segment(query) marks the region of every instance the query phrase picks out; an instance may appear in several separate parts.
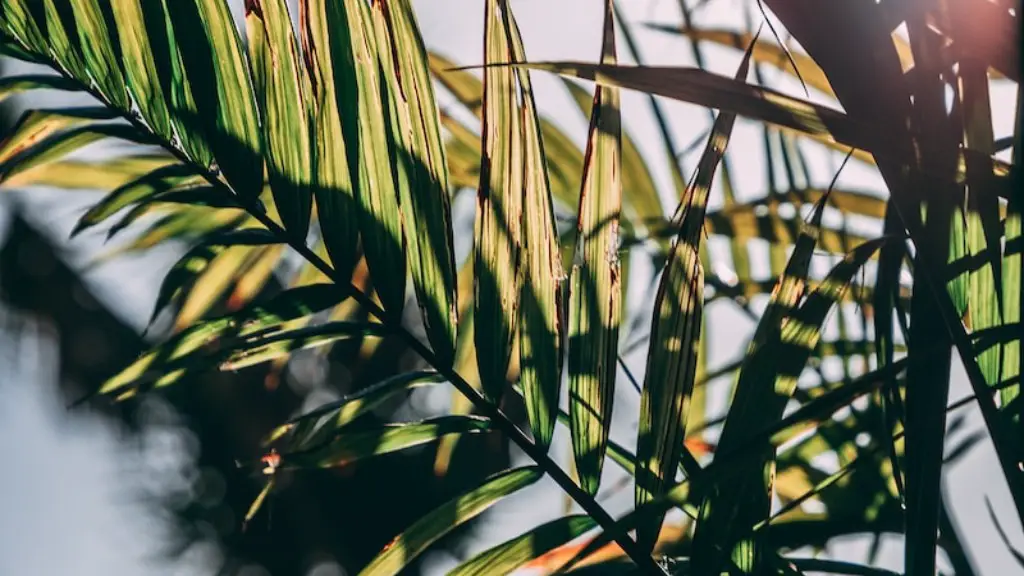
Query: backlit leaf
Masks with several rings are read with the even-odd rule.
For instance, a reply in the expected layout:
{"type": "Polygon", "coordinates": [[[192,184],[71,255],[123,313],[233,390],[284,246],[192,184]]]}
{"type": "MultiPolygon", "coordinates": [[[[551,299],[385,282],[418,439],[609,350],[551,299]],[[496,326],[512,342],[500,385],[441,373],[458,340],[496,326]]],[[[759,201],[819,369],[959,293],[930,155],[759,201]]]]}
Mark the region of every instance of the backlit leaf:
{"type": "Polygon", "coordinates": [[[490,574],[507,574],[548,552],[573,540],[596,526],[596,522],[584,514],[559,518],[538,526],[519,536],[497,545],[480,553],[461,564],[451,572],[448,576],[484,576],[490,574]]]}
{"type": "MultiPolygon", "coordinates": [[[[619,326],[621,322],[621,301],[618,222],[622,199],[620,174],[621,152],[621,129],[618,89],[611,87],[601,87],[596,91],[590,126],[579,207],[577,257],[580,263],[573,266],[570,282],[569,327],[569,360],[571,433],[576,467],[582,488],[591,495],[598,491],[611,422],[615,384],[619,326]]],[[[605,3],[602,63],[614,66],[616,55],[612,4],[610,0],[605,3]]]]}
{"type": "MultiPolygon", "coordinates": [[[[635,504],[637,508],[664,492],[674,481],[679,464],[686,430],[689,407],[695,382],[704,304],[704,273],[699,258],[705,212],[715,173],[725,153],[736,118],[734,114],[721,111],[715,121],[695,176],[683,196],[676,221],[679,231],[671,247],[655,299],[649,351],[642,393],[637,445],[637,470],[635,486],[635,504]]],[[[637,544],[649,551],[654,549],[664,516],[652,515],[637,526],[637,544]]],[[[735,76],[741,81],[747,76],[751,53],[748,49],[735,76]]]]}
{"type": "Polygon", "coordinates": [[[541,469],[534,467],[523,467],[504,471],[490,477],[479,486],[449,501],[423,516],[386,546],[382,552],[366,567],[360,572],[360,576],[395,575],[432,544],[450,531],[482,513],[506,496],[534,483],[542,477],[541,469]]]}
{"type": "MultiPolygon", "coordinates": [[[[347,278],[351,275],[358,259],[357,246],[359,228],[357,203],[338,103],[334,61],[343,58],[352,58],[350,48],[333,52],[327,24],[327,3],[323,0],[302,0],[299,4],[303,54],[310,87],[308,95],[312,109],[311,127],[313,136],[312,161],[312,182],[317,211],[325,247],[338,277],[347,278]]],[[[348,77],[341,77],[342,82],[349,82],[348,77]]]]}
{"type": "Polygon", "coordinates": [[[260,122],[250,76],[249,66],[232,16],[225,0],[164,0],[178,38],[178,45],[197,111],[197,118],[183,118],[187,124],[198,125],[205,135],[217,165],[227,180],[240,196],[251,199],[259,195],[263,186],[262,140],[260,134],[260,122]]]}
{"type": "Polygon", "coordinates": [[[441,367],[449,367],[454,360],[457,329],[456,277],[450,208],[448,166],[426,53],[411,4],[408,0],[375,3],[373,11],[378,40],[385,48],[389,39],[390,50],[382,49],[379,53],[385,76],[384,85],[392,106],[393,155],[397,172],[404,166],[408,180],[398,179],[406,245],[413,284],[419,302],[428,339],[441,367]]]}
{"type": "Polygon", "coordinates": [[[300,65],[298,49],[286,0],[248,0],[246,4],[246,20],[250,54],[257,100],[262,118],[264,147],[266,152],[268,176],[278,213],[286,230],[296,241],[304,243],[309,225],[312,199],[311,182],[312,170],[311,139],[306,94],[307,79],[303,77],[307,70],[300,65]]]}
{"type": "Polygon", "coordinates": [[[119,39],[127,85],[146,123],[159,135],[170,142],[174,137],[166,98],[161,87],[155,59],[147,31],[142,3],[155,0],[113,0],[110,4],[119,39]]]}

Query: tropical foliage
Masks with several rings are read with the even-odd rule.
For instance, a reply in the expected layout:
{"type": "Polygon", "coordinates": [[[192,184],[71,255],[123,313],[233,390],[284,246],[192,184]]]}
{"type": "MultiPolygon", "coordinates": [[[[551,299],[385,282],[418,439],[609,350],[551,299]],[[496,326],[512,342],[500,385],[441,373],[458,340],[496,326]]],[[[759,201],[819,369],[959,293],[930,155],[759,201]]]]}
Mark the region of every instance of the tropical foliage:
{"type": "Polygon", "coordinates": [[[604,1],[603,43],[593,62],[532,62],[508,1],[485,0],[483,54],[459,56],[460,64],[486,64],[479,74],[427,49],[410,0],[299,0],[246,0],[243,31],[223,0],[2,0],[2,54],[42,66],[50,72],[0,79],[0,98],[35,89],[87,92],[94,106],[30,110],[0,145],[0,177],[5,188],[45,186],[110,190],[77,224],[75,234],[106,227],[108,237],[136,230],[113,254],[143,251],[175,238],[192,246],[165,276],[153,315],[173,310],[173,333],[95,391],[116,402],[189,380],[204,370],[234,370],[264,362],[279,368],[296,352],[355,338],[370,355],[383,337],[399,339],[416,357],[416,367],[266,431],[267,454],[251,466],[264,472],[265,488],[246,517],[255,517],[281,473],[326,467],[439,441],[439,470],[452,443],[467,434],[496,434],[519,447],[534,464],[500,472],[424,516],[396,537],[361,573],[393,575],[454,528],[547,476],[583,510],[541,525],[464,562],[456,574],[503,573],[528,564],[546,570],[628,560],[645,573],[889,573],[876,568],[794,554],[852,533],[904,533],[906,574],[933,574],[941,547],[959,574],[972,572],[940,491],[940,468],[979,439],[948,447],[944,432],[965,402],[978,404],[1020,520],[1024,521],[1024,479],[1020,390],[1021,291],[1020,98],[1012,136],[995,138],[989,94],[991,81],[1019,83],[1019,2],[974,0],[943,3],[763,1],[802,48],[790,48],[775,31],[696,29],[682,0],[683,26],[661,29],[688,38],[699,68],[646,66],[611,0],[604,1]],[[742,202],[734,193],[726,150],[737,116],[761,122],[770,160],[766,194],[742,202]],[[650,94],[674,188],[662,190],[622,121],[619,96],[624,88],[650,94]],[[718,110],[692,176],[685,173],[658,96],[718,110]],[[370,428],[359,417],[416,388],[445,385],[458,392],[449,415],[370,428]],[[708,365],[708,304],[726,301],[757,322],[753,337],[735,363],[708,365]],[[888,191],[882,196],[812,181],[802,150],[815,146],[878,171],[888,191]],[[557,73],[590,125],[583,148],[539,111],[531,81],[539,73],[557,73]],[[646,349],[636,436],[610,437],[616,395],[631,390],[623,356],[646,349]],[[634,477],[635,511],[616,520],[597,501],[606,460],[634,477]],[[702,47],[709,43],[746,51],[734,78],[702,69],[702,47]],[[631,257],[653,262],[652,306],[629,307],[631,257]],[[475,195],[471,251],[457,255],[453,206],[460,194],[475,195]],[[817,104],[762,85],[765,67],[780,69],[831,104],[817,104]],[[964,367],[974,395],[952,405],[949,391],[954,350],[964,367]],[[549,452],[559,421],[571,436],[573,466],[563,469],[549,452]],[[128,143],[96,161],[69,156],[88,144],[113,139],[128,143]],[[298,258],[302,263],[275,297],[256,299],[261,287],[298,258]],[[769,274],[755,273],[753,241],[769,242],[769,274]],[[723,415],[709,410],[712,391],[730,399],[723,415]],[[507,407],[521,401],[528,426],[510,417],[507,407]],[[673,507],[688,515],[682,527],[664,521],[673,507]],[[459,103],[459,110],[438,107],[441,90],[459,103]],[[712,239],[728,249],[712,259],[712,239]],[[230,313],[211,313],[226,298],[230,313]],[[595,82],[593,94],[572,79],[595,82]]]}

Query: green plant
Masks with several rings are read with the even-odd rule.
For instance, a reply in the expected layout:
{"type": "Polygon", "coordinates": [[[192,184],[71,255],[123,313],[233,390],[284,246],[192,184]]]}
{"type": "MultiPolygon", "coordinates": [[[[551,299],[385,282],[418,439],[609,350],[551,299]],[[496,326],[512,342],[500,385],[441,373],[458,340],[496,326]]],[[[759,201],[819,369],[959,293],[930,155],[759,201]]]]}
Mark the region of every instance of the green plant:
{"type": "MultiPolygon", "coordinates": [[[[399,339],[424,364],[267,432],[266,487],[246,517],[254,516],[284,469],[327,467],[465,434],[497,432],[523,450],[536,465],[504,471],[418,520],[362,571],[366,574],[393,574],[454,527],[547,475],[587,514],[553,521],[467,561],[457,573],[487,573],[535,561],[616,559],[614,544],[644,572],[662,573],[653,553],[685,557],[677,569],[689,573],[886,573],[850,563],[791,557],[790,551],[856,532],[904,532],[907,574],[934,574],[937,545],[955,557],[962,545],[944,517],[940,487],[952,350],[963,362],[1019,514],[1024,521],[1020,434],[1020,111],[1011,141],[1012,161],[997,160],[988,94],[990,72],[1019,84],[1018,10],[985,0],[914,5],[844,1],[823,9],[807,1],[765,0],[808,54],[792,53],[759,34],[695,29],[685,2],[681,32],[696,42],[721,42],[747,51],[734,79],[691,68],[618,65],[614,3],[606,0],[601,61],[530,63],[509,3],[485,0],[484,80],[425,49],[409,0],[301,0],[297,39],[285,0],[247,0],[244,45],[224,0],[2,0],[2,53],[49,67],[55,74],[3,78],[1,95],[39,88],[87,92],[99,101],[95,107],[31,111],[0,146],[0,177],[6,187],[44,185],[114,189],[78,221],[77,233],[110,221],[113,236],[149,213],[160,215],[122,250],[142,250],[174,237],[194,243],[161,286],[156,312],[176,305],[175,334],[104,384],[97,394],[119,400],[185,381],[199,371],[284,362],[294,352],[356,337],[371,347],[382,335],[399,339]],[[659,270],[643,382],[635,455],[608,437],[626,330],[634,334],[622,305],[629,271],[620,258],[642,245],[659,270]],[[789,187],[743,203],[734,196],[724,154],[737,115],[765,122],[766,146],[781,151],[789,187]],[[620,120],[619,89],[651,93],[679,204],[666,214],[649,169],[620,120]],[[798,143],[809,138],[878,168],[890,192],[886,199],[836,187],[814,188],[798,143]],[[742,361],[717,371],[706,365],[704,307],[714,300],[730,300],[759,323],[742,361]],[[574,82],[565,83],[591,127],[583,151],[536,108],[530,69],[597,82],[593,97],[574,82]],[[464,399],[442,418],[367,428],[356,420],[383,402],[416,387],[449,382],[464,399]],[[656,95],[719,109],[694,176],[686,179],[656,95]],[[615,521],[595,499],[606,457],[635,476],[636,511],[615,521]],[[777,66],[839,102],[846,111],[809,103],[745,80],[763,65],[777,66]],[[477,190],[472,254],[456,263],[451,208],[453,194],[477,190]],[[266,301],[253,298],[287,252],[305,260],[285,291],[266,301]],[[571,431],[576,480],[547,454],[557,420],[571,431]],[[70,152],[107,137],[137,144],[100,161],[68,160],[70,152]],[[435,104],[435,81],[481,121],[480,134],[435,104]],[[705,233],[728,239],[734,280],[712,268],[705,233]],[[770,279],[754,276],[746,243],[755,237],[771,241],[770,279]],[[718,420],[705,412],[709,383],[730,389],[728,415],[718,420]],[[859,236],[845,225],[851,214],[885,222],[882,237],[859,236]],[[692,519],[693,535],[663,528],[665,512],[680,506],[692,519]],[[532,439],[501,407],[521,395],[532,439]],[[421,317],[410,325],[403,315],[409,278],[421,317]],[[580,550],[562,545],[597,526],[602,531],[580,550]],[[825,252],[831,269],[823,278],[812,274],[811,259],[825,252]],[[723,206],[712,211],[707,201],[720,171],[723,206]],[[830,473],[812,460],[833,453],[841,466],[830,473]],[[839,316],[839,338],[822,337],[832,312],[839,316]],[[568,411],[558,409],[564,364],[568,382],[568,411]],[[713,451],[698,441],[711,427],[721,431],[713,451]],[[569,215],[576,225],[559,230],[555,214],[569,215]],[[845,333],[856,318],[863,327],[860,340],[845,333]],[[209,313],[227,294],[231,313],[209,313]],[[835,360],[843,369],[829,376],[820,363],[835,360]],[[891,34],[902,21],[909,39],[891,34]],[[824,512],[802,508],[812,498],[824,512]]],[[[641,61],[628,28],[618,31],[635,60],[641,61]]]]}

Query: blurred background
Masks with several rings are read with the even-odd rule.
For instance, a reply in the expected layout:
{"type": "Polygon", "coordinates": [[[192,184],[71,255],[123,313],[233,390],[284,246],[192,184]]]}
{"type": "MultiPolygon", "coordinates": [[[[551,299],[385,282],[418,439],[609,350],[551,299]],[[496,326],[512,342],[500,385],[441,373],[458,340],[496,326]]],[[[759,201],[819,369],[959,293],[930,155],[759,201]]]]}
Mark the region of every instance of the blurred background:
{"type": "MultiPolygon", "coordinates": [[[[167,333],[171,323],[166,316],[147,326],[162,276],[189,246],[173,240],[142,252],[97,261],[111,247],[101,230],[68,239],[75,221],[102,192],[4,189],[0,194],[0,452],[9,462],[0,479],[0,575],[46,574],[117,575],[151,574],[336,575],[355,573],[413,519],[493,472],[527,460],[493,435],[465,437],[456,444],[431,445],[333,470],[293,475],[277,488],[259,515],[243,530],[242,518],[262,486],[260,478],[235,463],[259,458],[261,436],[285,419],[394,373],[396,357],[411,362],[398,343],[385,340],[369,352],[359,341],[336,346],[329,354],[301,353],[285,366],[259,366],[235,373],[218,373],[115,407],[91,403],[69,409],[67,405],[98,385],[167,333]]],[[[985,505],[988,500],[1012,544],[1024,548],[992,450],[985,437],[944,473],[949,525],[959,532],[978,575],[1024,573],[1001,539],[985,505]]],[[[410,568],[410,573],[440,574],[479,551],[571,510],[554,484],[542,481],[453,533],[410,568]]],[[[530,59],[595,60],[599,51],[601,3],[594,0],[511,0],[530,59]]],[[[428,48],[463,66],[482,62],[483,4],[469,0],[414,1],[428,48]]],[[[696,65],[683,39],[642,27],[643,23],[680,24],[677,0],[630,0],[621,4],[648,64],[696,65]]],[[[738,198],[763,192],[768,165],[759,125],[739,120],[728,152],[738,198]]],[[[727,303],[709,306],[710,367],[739,358],[755,324],[727,303]]],[[[661,191],[672,187],[646,96],[623,94],[624,122],[647,159],[661,191]]],[[[559,80],[534,75],[540,110],[582,145],[588,127],[559,80]]],[[[448,410],[452,401],[448,387],[431,387],[376,412],[378,420],[427,416],[448,410]]],[[[710,0],[694,11],[694,25],[744,29],[752,4],[738,0],[710,0]]],[[[665,104],[677,143],[702,142],[710,121],[707,110],[678,103],[665,104]]],[[[637,398],[621,374],[613,439],[634,436],[637,398]]],[[[632,507],[632,487],[607,466],[601,502],[618,515],[632,507]]],[[[1016,87],[994,82],[992,92],[997,139],[1011,130],[1016,87]]],[[[649,306],[649,261],[635,257],[628,306],[635,311],[649,306]]],[[[808,168],[817,185],[827,185],[842,158],[807,146],[808,168]]],[[[842,184],[884,195],[883,183],[872,168],[852,164],[840,175],[842,184]]],[[[841,558],[863,558],[874,544],[871,534],[839,538],[827,551],[841,558]]],[[[704,51],[709,70],[732,76],[742,52],[710,45],[704,51]]],[[[878,564],[899,571],[902,561],[898,526],[879,540],[878,564]]],[[[16,97],[2,100],[0,131],[5,133],[29,103],[16,97]]],[[[969,405],[954,435],[958,441],[982,430],[977,412],[969,405]]],[[[455,197],[456,226],[466,226],[472,214],[472,192],[455,197]]],[[[765,82],[802,98],[800,85],[769,68],[765,82]]],[[[63,94],[32,94],[31,106],[83,104],[63,94]]],[[[767,243],[751,241],[754,271],[767,277],[767,243]]],[[[551,454],[568,467],[568,435],[560,427],[551,454]]],[[[287,271],[279,270],[261,290],[267,295],[281,289],[287,271]]],[[[3,74],[25,73],[32,67],[5,59],[0,64],[3,74]]],[[[645,348],[625,358],[633,372],[642,372],[645,348]]],[[[687,176],[695,166],[699,145],[681,160],[687,176]]],[[[970,394],[962,377],[950,392],[954,399],[970,394]]],[[[879,222],[862,222],[865,233],[879,234],[879,222]]],[[[213,310],[229,308],[230,290],[213,310]]],[[[505,409],[521,419],[521,408],[511,404],[505,409]]],[[[103,146],[92,146],[87,153],[103,155],[103,146]]],[[[231,3],[240,17],[242,0],[231,3]]],[[[712,251],[728,249],[711,241],[712,251]]],[[[452,99],[441,92],[442,107],[452,99]]],[[[460,257],[470,248],[462,241],[460,257]]]]}

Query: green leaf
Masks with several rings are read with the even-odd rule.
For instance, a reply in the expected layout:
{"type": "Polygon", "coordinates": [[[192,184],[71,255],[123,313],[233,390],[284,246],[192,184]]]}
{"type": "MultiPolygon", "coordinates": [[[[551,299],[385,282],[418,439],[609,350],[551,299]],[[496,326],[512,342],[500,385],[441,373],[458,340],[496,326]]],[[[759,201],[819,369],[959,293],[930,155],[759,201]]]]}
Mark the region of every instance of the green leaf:
{"type": "MultiPolygon", "coordinates": [[[[781,417],[781,413],[760,413],[766,397],[771,407],[774,399],[774,388],[783,322],[803,297],[810,261],[815,246],[827,194],[816,205],[810,223],[805,226],[781,277],[758,324],[746,354],[716,454],[723,454],[754,441],[764,427],[763,422],[781,417]]],[[[758,570],[763,563],[762,550],[749,535],[750,528],[770,512],[769,476],[772,457],[770,453],[758,459],[750,459],[745,464],[744,473],[718,484],[703,497],[694,538],[693,570],[699,573],[715,573],[725,567],[729,556],[743,574],[758,570]]],[[[788,397],[780,395],[782,405],[788,397]]]]}
{"type": "Polygon", "coordinates": [[[44,0],[44,8],[47,40],[50,46],[50,54],[55,62],[68,74],[87,87],[93,85],[83,60],[77,28],[76,19],[71,3],[58,0],[44,0]]]}
{"type": "Polygon", "coordinates": [[[115,0],[110,3],[120,42],[120,47],[124,60],[124,69],[128,87],[144,119],[154,132],[167,141],[173,141],[174,136],[167,101],[161,86],[157,67],[146,26],[143,3],[154,3],[153,0],[115,0]]]}
{"type": "Polygon", "coordinates": [[[41,54],[47,54],[46,43],[30,6],[30,0],[3,0],[0,4],[0,29],[18,41],[24,49],[41,54]]]}
{"type": "Polygon", "coordinates": [[[222,352],[222,344],[234,338],[263,331],[291,320],[304,317],[334,305],[344,299],[337,287],[331,284],[315,284],[285,291],[265,303],[253,304],[238,312],[193,325],[152,349],[102,384],[97,393],[101,395],[131,396],[144,386],[161,386],[175,383],[190,374],[213,367],[222,352]]]}
{"type": "Polygon", "coordinates": [[[63,130],[83,125],[91,121],[108,120],[118,117],[116,112],[104,107],[84,107],[82,108],[68,108],[45,110],[32,110],[24,113],[10,130],[0,145],[0,163],[6,163],[12,158],[24,152],[45,139],[63,130]]]}
{"type": "MultiPolygon", "coordinates": [[[[339,108],[334,63],[334,59],[352,58],[351,51],[332,53],[325,0],[301,0],[299,6],[303,53],[309,85],[308,95],[312,109],[310,122],[313,135],[312,164],[312,185],[326,250],[336,274],[341,278],[349,278],[358,263],[358,207],[339,108]]],[[[344,83],[350,80],[342,75],[339,80],[344,83]]]]}
{"type": "MultiPolygon", "coordinates": [[[[913,152],[895,139],[879,139],[876,135],[885,132],[885,128],[855,120],[847,115],[832,108],[791,97],[769,88],[751,85],[696,68],[655,66],[636,66],[559,61],[523,64],[527,67],[591,81],[606,87],[626,88],[706,107],[720,109],[748,118],[818,137],[871,153],[877,157],[908,164],[912,161],[913,152]]],[[[994,174],[1008,185],[1008,174],[1014,170],[1005,164],[995,162],[994,174]]],[[[962,152],[963,156],[978,156],[978,151],[968,149],[962,152]]],[[[956,177],[962,176],[962,166],[956,177]]]]}
{"type": "Polygon", "coordinates": [[[0,104],[10,97],[26,91],[38,89],[46,89],[66,91],[75,91],[81,89],[76,83],[63,77],[50,75],[21,75],[0,78],[0,104]]]}
{"type": "Polygon", "coordinates": [[[181,164],[172,164],[157,168],[131,182],[117,188],[91,207],[80,219],[71,233],[72,238],[85,230],[101,223],[127,206],[164,192],[197,186],[205,181],[201,176],[197,175],[192,167],[181,164]]]}
{"type": "MultiPolygon", "coordinates": [[[[545,168],[546,153],[529,71],[517,69],[523,120],[524,167],[525,171],[523,206],[522,252],[522,285],[520,294],[519,345],[520,383],[524,391],[527,413],[535,441],[544,448],[550,446],[557,418],[564,352],[564,274],[560,258],[548,172],[545,168]]],[[[526,57],[519,28],[507,3],[504,12],[514,61],[525,61],[526,57]]]]}
{"type": "MultiPolygon", "coordinates": [[[[483,98],[484,106],[481,167],[474,226],[475,270],[476,290],[474,300],[475,324],[489,329],[474,332],[481,381],[486,398],[497,404],[503,394],[517,328],[520,273],[518,267],[521,238],[524,165],[522,139],[522,121],[516,98],[514,69],[507,67],[492,67],[485,70],[483,98]]],[[[485,6],[485,63],[508,63],[512,57],[502,8],[497,0],[488,0],[485,6]]]]}
{"type": "Polygon", "coordinates": [[[74,15],[86,69],[98,86],[100,93],[122,111],[130,110],[131,106],[121,67],[121,56],[118,44],[111,28],[114,28],[108,2],[106,10],[100,0],[70,0],[74,15]]]}
{"type": "Polygon", "coordinates": [[[536,527],[525,533],[480,553],[459,565],[448,576],[484,576],[490,574],[508,574],[532,560],[575,539],[597,525],[594,520],[584,515],[574,515],[556,519],[536,527]]]}
{"type": "Polygon", "coordinates": [[[270,184],[277,210],[287,232],[296,240],[304,244],[309,226],[312,198],[311,181],[312,173],[311,137],[305,87],[310,84],[300,63],[298,49],[286,0],[251,0],[246,3],[246,21],[255,88],[263,122],[263,135],[270,184]]]}
{"type": "Polygon", "coordinates": [[[154,170],[178,162],[171,155],[137,155],[121,156],[98,161],[64,160],[52,162],[46,165],[22,171],[3,182],[2,187],[9,188],[38,186],[62,188],[68,190],[111,190],[124,185],[154,170]]]}
{"type": "Polygon", "coordinates": [[[235,24],[225,0],[164,0],[177,36],[176,41],[187,38],[178,45],[197,109],[197,117],[182,119],[187,123],[198,125],[205,134],[216,163],[228,182],[242,198],[257,198],[263,189],[263,165],[260,123],[250,77],[250,71],[235,24]]]}
{"type": "Polygon", "coordinates": [[[247,229],[231,230],[206,236],[200,243],[193,247],[174,264],[163,280],[157,296],[150,322],[173,300],[182,293],[188,283],[206,272],[211,263],[229,247],[240,247],[263,246],[277,243],[281,240],[265,229],[247,229]]]}
{"type": "Polygon", "coordinates": [[[355,184],[361,208],[359,223],[363,249],[376,290],[385,311],[394,318],[399,318],[404,307],[406,291],[406,262],[403,243],[401,213],[392,167],[394,163],[389,150],[388,126],[381,96],[382,90],[377,50],[378,46],[369,6],[363,0],[345,0],[330,3],[325,9],[330,37],[338,110],[342,121],[349,166],[357,176],[355,184]]]}
{"type": "MultiPolygon", "coordinates": [[[[4,153],[0,152],[0,157],[5,157],[0,163],[0,182],[13,177],[22,172],[54,162],[88,145],[107,138],[116,138],[141,144],[151,144],[150,135],[142,133],[133,126],[118,124],[91,124],[56,133],[36,142],[30,147],[24,149],[12,156],[6,158],[4,153]]],[[[26,142],[22,141],[12,149],[19,149],[26,142]]],[[[30,137],[25,140],[35,140],[30,137]]],[[[4,145],[4,152],[8,150],[4,145]]]]}
{"type": "MultiPolygon", "coordinates": [[[[671,247],[655,300],[647,365],[642,392],[637,447],[637,470],[635,486],[635,504],[637,508],[661,494],[674,482],[685,437],[689,407],[695,382],[704,304],[704,273],[699,258],[705,212],[715,173],[725,153],[736,118],[734,114],[721,111],[715,121],[692,184],[684,192],[677,218],[679,233],[671,247]]],[[[657,541],[664,517],[652,514],[637,526],[638,545],[651,552],[657,541]]],[[[736,74],[737,80],[743,80],[748,72],[751,53],[748,49],[736,74]]]]}
{"type": "Polygon", "coordinates": [[[534,483],[544,475],[537,467],[523,467],[504,471],[490,477],[480,486],[449,501],[422,517],[386,546],[382,552],[366,567],[360,572],[360,576],[395,575],[432,544],[450,531],[482,513],[504,497],[534,483]]]}
{"type": "MultiPolygon", "coordinates": [[[[1021,325],[1022,319],[1021,312],[1024,307],[1024,280],[1021,273],[1024,260],[1024,237],[1022,229],[1022,198],[1019,193],[1009,199],[1004,226],[1005,242],[1002,261],[1003,321],[1006,325],[1021,325]]],[[[1008,382],[1021,376],[1021,362],[1022,352],[1021,339],[1009,339],[1003,345],[1001,382],[1008,382]]],[[[1012,161],[1017,166],[1021,165],[1024,131],[1024,95],[1018,90],[1017,101],[1017,114],[1012,161]]],[[[1024,420],[1021,416],[1024,412],[1024,404],[1019,400],[1021,387],[1019,384],[1002,389],[1000,393],[1000,405],[1005,409],[1013,405],[1017,406],[1015,413],[1009,417],[1019,425],[1024,420]]]]}
{"type": "MultiPolygon", "coordinates": [[[[649,28],[663,32],[685,36],[693,42],[705,41],[717,45],[741,49],[754,45],[752,57],[755,62],[766,64],[800,79],[808,86],[812,87],[828,96],[834,96],[827,77],[813,59],[802,53],[788,51],[784,47],[766,40],[753,41],[754,34],[747,32],[740,32],[718,28],[700,28],[671,26],[658,24],[647,24],[649,28]],[[796,68],[792,67],[795,62],[796,68]]],[[[902,40],[894,38],[894,43],[902,46],[902,40]]]]}
{"type": "Polygon", "coordinates": [[[391,113],[392,151],[404,222],[403,228],[412,279],[423,316],[425,330],[440,367],[450,367],[454,360],[457,333],[456,276],[450,208],[448,167],[437,108],[425,50],[410,2],[406,0],[396,0],[388,3],[374,3],[373,10],[377,39],[383,45],[378,55],[387,81],[382,83],[389,99],[391,113]],[[404,169],[405,178],[399,173],[404,169]]]}
{"type": "Polygon", "coordinates": [[[223,208],[231,208],[240,209],[235,195],[223,188],[204,185],[192,185],[158,191],[143,198],[108,229],[106,237],[108,241],[145,215],[151,213],[160,208],[167,208],[165,204],[186,204],[196,207],[223,208]]]}
{"type": "MultiPolygon", "coordinates": [[[[614,399],[619,326],[621,322],[621,295],[618,250],[618,222],[622,199],[620,175],[621,151],[621,130],[618,89],[601,86],[596,92],[590,126],[578,214],[578,256],[580,263],[573,266],[570,282],[568,371],[570,383],[570,409],[574,459],[582,488],[592,496],[598,490],[609,433],[614,399]]],[[[613,66],[616,56],[611,0],[606,1],[602,61],[613,66]]]]}
{"type": "Polygon", "coordinates": [[[170,120],[181,147],[191,159],[204,168],[208,168],[212,162],[212,156],[192,91],[192,83],[186,73],[184,60],[178,45],[178,38],[166,6],[167,0],[146,0],[141,3],[146,34],[148,38],[157,75],[162,92],[168,103],[170,120]]]}
{"type": "MultiPolygon", "coordinates": [[[[277,358],[287,356],[299,350],[322,346],[339,340],[357,335],[368,336],[381,336],[387,331],[380,323],[371,323],[336,321],[321,324],[265,333],[236,344],[233,351],[219,365],[221,370],[238,370],[277,358]]],[[[286,323],[283,327],[292,327],[286,323]]]]}
{"type": "MultiPolygon", "coordinates": [[[[621,177],[624,194],[623,204],[624,212],[621,217],[640,229],[639,234],[651,223],[664,220],[664,212],[658,191],[646,162],[640,153],[632,136],[623,128],[622,137],[622,172],[621,177]]],[[[588,119],[592,113],[593,98],[589,91],[572,81],[563,78],[563,83],[578,108],[588,119]]]]}
{"type": "Polygon", "coordinates": [[[360,416],[373,410],[400,392],[446,381],[435,371],[414,371],[396,375],[332,402],[323,405],[291,420],[271,431],[263,443],[270,444],[291,432],[288,444],[290,451],[311,447],[325,440],[325,436],[333,435],[360,416]]]}
{"type": "Polygon", "coordinates": [[[289,468],[328,468],[345,466],[360,459],[393,452],[429,443],[451,434],[469,434],[485,432],[490,429],[490,420],[476,416],[453,416],[449,415],[410,423],[389,424],[369,430],[358,429],[351,431],[343,430],[328,442],[306,450],[282,454],[282,464],[289,468]]]}

